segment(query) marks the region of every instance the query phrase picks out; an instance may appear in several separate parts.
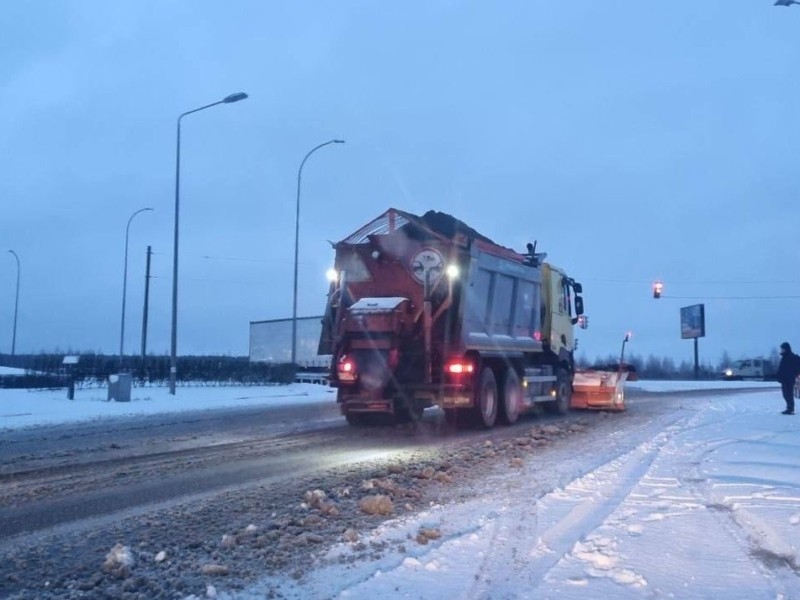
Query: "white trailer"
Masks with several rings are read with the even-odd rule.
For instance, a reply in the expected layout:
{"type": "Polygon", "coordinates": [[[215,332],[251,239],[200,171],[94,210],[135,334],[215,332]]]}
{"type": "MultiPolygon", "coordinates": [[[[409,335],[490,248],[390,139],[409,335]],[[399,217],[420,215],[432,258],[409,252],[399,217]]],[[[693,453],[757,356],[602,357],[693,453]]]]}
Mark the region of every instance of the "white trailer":
{"type": "MultiPolygon", "coordinates": [[[[277,364],[291,363],[292,337],[292,318],[250,322],[250,347],[249,354],[250,362],[259,362],[277,364]]],[[[297,345],[296,362],[301,369],[326,370],[331,366],[331,355],[317,355],[322,325],[322,316],[297,318],[297,345]]]]}

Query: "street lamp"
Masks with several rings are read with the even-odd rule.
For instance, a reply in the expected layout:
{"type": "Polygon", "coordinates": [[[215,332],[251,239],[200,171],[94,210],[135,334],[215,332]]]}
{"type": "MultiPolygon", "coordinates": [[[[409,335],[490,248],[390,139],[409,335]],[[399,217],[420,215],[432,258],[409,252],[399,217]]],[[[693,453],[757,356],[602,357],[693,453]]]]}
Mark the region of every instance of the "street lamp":
{"type": "Polygon", "coordinates": [[[126,228],[125,241],[123,280],[122,309],[121,314],[120,348],[119,351],[119,369],[122,370],[123,362],[123,350],[124,344],[125,322],[126,300],[127,277],[128,255],[128,251],[129,231],[132,220],[140,213],[155,210],[152,208],[143,208],[133,213],[128,220],[126,228]]]}
{"type": "Polygon", "coordinates": [[[622,343],[622,348],[620,358],[620,370],[624,362],[625,347],[627,342],[629,342],[633,335],[632,331],[628,331],[625,336],[622,343]]]}
{"type": "Polygon", "coordinates": [[[794,4],[800,4],[800,1],[794,0],[776,0],[776,1],[773,6],[783,6],[788,7],[794,4]]]}
{"type": "Polygon", "coordinates": [[[8,252],[13,255],[16,260],[17,268],[16,288],[15,305],[14,314],[13,331],[12,340],[11,355],[15,356],[16,337],[17,329],[18,307],[19,298],[20,278],[20,262],[18,256],[14,250],[9,250],[8,252]]]}
{"type": "Polygon", "coordinates": [[[296,364],[297,336],[297,302],[298,280],[298,262],[299,240],[299,228],[301,185],[301,180],[303,168],[306,162],[311,155],[318,150],[330,144],[344,144],[345,140],[334,139],[318,145],[310,150],[305,156],[301,163],[298,172],[297,183],[296,219],[294,265],[293,305],[292,320],[292,337],[291,360],[292,364],[296,364]]]}
{"type": "Polygon", "coordinates": [[[183,113],[178,117],[177,128],[176,172],[175,185],[175,209],[174,232],[173,267],[172,306],[171,345],[170,378],[169,393],[175,396],[176,390],[177,358],[177,306],[178,284],[178,259],[179,237],[179,208],[180,186],[180,159],[181,137],[181,121],[185,116],[222,104],[234,103],[248,98],[247,93],[239,92],[227,96],[221,100],[183,113]]]}

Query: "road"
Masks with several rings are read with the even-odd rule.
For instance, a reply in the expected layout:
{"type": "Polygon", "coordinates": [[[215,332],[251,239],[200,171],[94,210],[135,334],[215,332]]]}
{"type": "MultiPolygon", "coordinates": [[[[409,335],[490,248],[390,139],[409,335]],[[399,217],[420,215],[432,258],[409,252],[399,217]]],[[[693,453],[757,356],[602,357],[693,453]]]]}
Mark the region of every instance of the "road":
{"type": "MultiPolygon", "coordinates": [[[[456,463],[456,471],[464,449],[479,448],[489,440],[496,444],[509,443],[535,426],[554,422],[562,427],[580,421],[598,445],[615,427],[642,428],[645,436],[655,423],[666,422],[682,403],[714,393],[686,392],[678,394],[632,394],[626,414],[608,418],[598,413],[574,413],[565,418],[524,419],[514,427],[499,427],[490,431],[448,430],[435,411],[428,411],[424,421],[416,426],[354,430],[345,424],[333,402],[271,409],[249,408],[155,416],[74,425],[32,428],[3,434],[0,445],[0,555],[17,555],[22,547],[30,554],[25,566],[33,564],[44,571],[62,564],[61,585],[70,591],[81,588],[81,577],[74,579],[70,573],[83,567],[81,556],[89,554],[103,555],[110,543],[97,533],[117,526],[117,536],[152,538],[152,519],[172,524],[155,538],[161,546],[199,544],[207,529],[225,531],[242,514],[255,521],[260,513],[253,507],[270,506],[274,516],[309,488],[342,489],[384,470],[389,463],[411,465],[456,463]],[[41,548],[48,544],[81,551],[69,560],[41,559],[41,548]],[[187,506],[199,516],[207,508],[208,515],[186,520],[187,506]]],[[[24,592],[35,578],[5,572],[11,564],[4,560],[0,569],[0,596],[24,592]]],[[[462,477],[479,477],[492,467],[490,461],[459,470],[462,477]]],[[[181,589],[178,584],[165,590],[165,595],[181,589]]],[[[149,587],[144,597],[158,597],[149,587]]],[[[280,556],[274,566],[281,567],[280,556]]]]}

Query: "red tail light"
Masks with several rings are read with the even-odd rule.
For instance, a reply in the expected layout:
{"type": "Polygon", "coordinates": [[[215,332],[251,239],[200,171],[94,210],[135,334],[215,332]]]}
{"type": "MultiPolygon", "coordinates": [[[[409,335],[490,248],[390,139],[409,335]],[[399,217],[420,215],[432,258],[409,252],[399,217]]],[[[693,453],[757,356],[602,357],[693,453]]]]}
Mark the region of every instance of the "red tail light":
{"type": "Polygon", "coordinates": [[[346,355],[343,355],[340,359],[337,366],[338,379],[341,381],[351,382],[356,380],[356,366],[355,361],[346,355]]]}
{"type": "Polygon", "coordinates": [[[474,372],[474,366],[471,362],[461,361],[453,361],[446,364],[445,370],[447,373],[456,375],[465,374],[470,374],[474,372]]]}
{"type": "Polygon", "coordinates": [[[399,363],[400,356],[398,349],[393,349],[389,351],[388,360],[388,366],[392,369],[396,368],[399,363]]]}

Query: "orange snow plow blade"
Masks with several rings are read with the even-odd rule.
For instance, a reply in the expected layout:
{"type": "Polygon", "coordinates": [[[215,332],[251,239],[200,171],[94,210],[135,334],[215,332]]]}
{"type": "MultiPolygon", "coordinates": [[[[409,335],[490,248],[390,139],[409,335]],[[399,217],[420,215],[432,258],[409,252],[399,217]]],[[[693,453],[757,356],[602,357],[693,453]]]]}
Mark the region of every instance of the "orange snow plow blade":
{"type": "Polygon", "coordinates": [[[628,371],[607,371],[587,369],[575,371],[571,408],[578,409],[590,409],[620,411],[625,410],[624,401],[624,384],[629,375],[628,371]]]}

